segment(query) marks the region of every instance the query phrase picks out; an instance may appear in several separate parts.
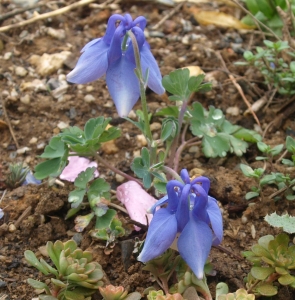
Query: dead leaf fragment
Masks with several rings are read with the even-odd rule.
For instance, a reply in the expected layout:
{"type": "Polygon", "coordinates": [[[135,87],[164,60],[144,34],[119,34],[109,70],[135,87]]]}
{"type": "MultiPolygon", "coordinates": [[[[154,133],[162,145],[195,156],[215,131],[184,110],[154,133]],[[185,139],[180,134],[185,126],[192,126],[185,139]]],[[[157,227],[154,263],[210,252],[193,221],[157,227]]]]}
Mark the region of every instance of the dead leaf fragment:
{"type": "Polygon", "coordinates": [[[192,8],[193,15],[195,19],[199,24],[204,25],[214,25],[222,27],[238,29],[253,29],[254,27],[246,25],[231,15],[216,11],[204,11],[194,8],[193,10],[192,8]]]}
{"type": "MultiPolygon", "coordinates": [[[[222,4],[233,7],[237,7],[237,5],[233,2],[231,1],[233,0],[214,0],[216,1],[208,0],[188,0],[189,1],[187,2],[199,4],[204,3],[210,3],[214,2],[220,4],[222,4]]],[[[187,1],[187,0],[174,0],[175,3],[182,2],[183,2],[187,1]]]]}
{"type": "Polygon", "coordinates": [[[4,129],[8,127],[7,123],[5,121],[1,120],[0,121],[0,129],[4,129]]]}

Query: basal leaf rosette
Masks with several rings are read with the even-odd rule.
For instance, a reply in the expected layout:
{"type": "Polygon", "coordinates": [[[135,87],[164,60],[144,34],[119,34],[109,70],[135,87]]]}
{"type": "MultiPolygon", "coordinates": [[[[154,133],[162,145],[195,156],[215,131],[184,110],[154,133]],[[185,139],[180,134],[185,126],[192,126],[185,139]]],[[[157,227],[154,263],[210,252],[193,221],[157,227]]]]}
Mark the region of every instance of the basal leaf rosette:
{"type": "Polygon", "coordinates": [[[248,294],[248,292],[244,289],[239,289],[234,293],[230,293],[218,296],[217,300],[255,300],[255,295],[253,294],[248,294]]]}
{"type": "Polygon", "coordinates": [[[64,243],[57,241],[53,244],[52,242],[48,242],[46,246],[49,255],[52,260],[57,268],[59,272],[59,276],[60,280],[67,281],[70,283],[91,289],[98,289],[98,287],[103,285],[103,282],[99,280],[101,280],[103,276],[103,272],[101,266],[97,262],[93,262],[92,259],[93,259],[92,254],[88,251],[82,251],[73,240],[71,240],[64,243]]]}
{"type": "Polygon", "coordinates": [[[258,240],[258,244],[252,246],[252,251],[244,252],[244,256],[255,265],[251,268],[251,276],[258,280],[265,281],[268,285],[272,286],[272,282],[276,280],[282,285],[290,286],[295,288],[295,276],[292,275],[292,270],[295,269],[295,245],[289,246],[289,237],[286,233],[282,233],[275,237],[271,235],[267,235],[262,237],[258,240]]]}

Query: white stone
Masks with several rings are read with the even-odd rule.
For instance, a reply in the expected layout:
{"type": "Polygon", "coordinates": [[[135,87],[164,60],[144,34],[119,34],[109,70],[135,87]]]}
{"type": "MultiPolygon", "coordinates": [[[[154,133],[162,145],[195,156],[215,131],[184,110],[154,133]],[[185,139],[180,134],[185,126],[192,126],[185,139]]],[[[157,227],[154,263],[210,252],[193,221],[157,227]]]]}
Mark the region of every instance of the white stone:
{"type": "Polygon", "coordinates": [[[162,125],[160,124],[162,123],[155,122],[151,124],[150,127],[151,131],[153,131],[160,130],[162,125]]]}
{"type": "Polygon", "coordinates": [[[17,76],[24,77],[28,74],[28,71],[24,68],[20,66],[16,66],[18,67],[15,67],[15,73],[17,76]]]}
{"type": "Polygon", "coordinates": [[[240,111],[238,107],[234,106],[235,107],[229,107],[226,109],[226,113],[233,116],[238,116],[240,113],[240,111]]]}
{"type": "Polygon", "coordinates": [[[138,147],[140,147],[140,148],[147,145],[147,141],[144,135],[142,134],[138,135],[136,137],[138,147]]]}
{"type": "Polygon", "coordinates": [[[85,102],[90,103],[95,101],[95,97],[92,95],[91,94],[87,94],[86,96],[85,94],[84,100],[85,102]]]}
{"type": "Polygon", "coordinates": [[[24,95],[24,96],[20,98],[20,100],[22,103],[27,105],[30,104],[30,98],[29,94],[28,94],[24,95]]]}
{"type": "Polygon", "coordinates": [[[6,52],[3,57],[5,61],[6,60],[9,60],[12,56],[12,52],[6,52]]]}
{"type": "Polygon", "coordinates": [[[94,90],[94,87],[90,85],[91,86],[87,86],[86,88],[86,92],[90,93],[91,92],[94,90]]]}
{"type": "Polygon", "coordinates": [[[29,144],[36,144],[38,140],[37,137],[32,137],[29,142],[29,144]]]}
{"type": "Polygon", "coordinates": [[[102,106],[110,108],[111,107],[113,107],[114,103],[113,105],[113,101],[109,100],[102,106]]]}
{"type": "Polygon", "coordinates": [[[62,68],[64,62],[68,59],[71,54],[71,52],[67,51],[63,51],[59,53],[49,54],[45,53],[41,56],[37,55],[33,55],[29,58],[29,62],[33,65],[36,66],[36,70],[38,74],[42,76],[46,76],[51,74],[55,72],[59,69],[62,68]]]}
{"type": "Polygon", "coordinates": [[[16,101],[18,99],[19,95],[15,89],[13,88],[10,93],[10,100],[16,101]]]}
{"type": "Polygon", "coordinates": [[[136,157],[140,157],[140,150],[135,150],[133,153],[133,157],[135,158],[136,157]]]}
{"type": "Polygon", "coordinates": [[[37,145],[37,149],[40,149],[38,150],[43,149],[44,149],[46,144],[44,143],[46,142],[42,142],[37,145]]]}
{"type": "Polygon", "coordinates": [[[199,147],[197,146],[191,146],[188,150],[189,153],[199,153],[200,151],[199,147]]]}
{"type": "Polygon", "coordinates": [[[137,118],[137,116],[135,112],[133,111],[135,110],[131,110],[129,114],[128,113],[128,118],[133,119],[131,120],[136,120],[137,118]]]}
{"type": "Polygon", "coordinates": [[[47,91],[47,89],[45,83],[39,79],[35,79],[31,82],[25,82],[21,83],[20,88],[20,89],[22,92],[25,91],[32,90],[36,92],[39,91],[47,91]]]}
{"type": "Polygon", "coordinates": [[[29,151],[31,151],[31,148],[27,147],[24,147],[19,149],[15,152],[18,154],[23,154],[29,151]]]}
{"type": "Polygon", "coordinates": [[[66,81],[66,75],[65,74],[61,74],[58,76],[58,80],[61,81],[66,81]]]}
{"type": "Polygon", "coordinates": [[[118,174],[115,175],[116,180],[118,183],[122,183],[125,179],[124,177],[118,174]]]}
{"type": "Polygon", "coordinates": [[[66,36],[65,30],[61,29],[56,29],[49,27],[47,30],[47,34],[50,36],[59,40],[63,40],[67,37],[66,36]]]}
{"type": "Polygon", "coordinates": [[[60,121],[57,125],[58,128],[61,129],[61,130],[69,127],[69,124],[66,123],[62,121],[60,121]]]}

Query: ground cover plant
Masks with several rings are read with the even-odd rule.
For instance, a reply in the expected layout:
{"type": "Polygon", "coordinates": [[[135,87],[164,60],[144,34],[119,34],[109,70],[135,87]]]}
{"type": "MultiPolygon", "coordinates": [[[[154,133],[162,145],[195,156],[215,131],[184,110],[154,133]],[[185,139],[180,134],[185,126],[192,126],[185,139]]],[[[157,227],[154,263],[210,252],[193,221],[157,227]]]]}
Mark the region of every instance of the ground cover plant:
{"type": "MultiPolygon", "coordinates": [[[[37,69],[27,66],[26,75],[16,65],[10,68],[19,79],[19,85],[12,83],[2,90],[3,131],[10,139],[4,136],[1,152],[12,151],[1,169],[7,176],[1,180],[2,193],[0,214],[1,258],[5,263],[1,278],[3,298],[30,299],[38,294],[40,299],[246,299],[264,298],[291,299],[294,295],[294,246],[291,239],[294,210],[294,148],[292,111],[284,118],[284,110],[275,111],[275,106],[291,108],[293,91],[292,50],[286,42],[255,39],[257,55],[227,44],[223,51],[209,49],[194,36],[187,35],[187,40],[173,38],[169,26],[177,26],[179,19],[174,15],[177,10],[189,17],[191,7],[180,3],[171,13],[173,20],[160,21],[171,3],[156,2],[159,23],[149,28],[150,15],[144,11],[150,4],[133,4],[108,1],[88,6],[102,17],[102,11],[106,14],[97,34],[84,38],[83,31],[88,32],[88,21],[71,27],[75,37],[76,54],[63,54],[67,57],[57,69],[42,70],[42,47],[28,62],[37,69]],[[52,132],[46,132],[34,139],[28,131],[29,145],[36,148],[33,158],[28,147],[20,148],[21,127],[8,117],[14,107],[23,117],[33,121],[35,129],[46,120],[48,125],[53,123],[52,132]],[[55,112],[54,104],[66,110],[65,117],[39,110],[46,101],[55,112]],[[264,93],[271,96],[264,111],[257,111],[254,104],[264,93]],[[25,269],[25,275],[21,277],[22,285],[18,285],[11,272],[19,268],[25,269]],[[170,44],[181,45],[182,60],[175,57],[170,44]],[[214,57],[212,65],[198,58],[200,54],[214,57]],[[271,122],[275,114],[281,117],[280,126],[271,122]],[[197,64],[210,72],[195,71],[197,64]],[[155,30],[163,25],[164,37],[155,30]],[[15,260],[10,260],[17,248],[19,252],[15,260]],[[247,107],[251,116],[241,114],[247,107]],[[44,139],[42,147],[37,144],[38,139],[44,139]],[[41,98],[34,104],[33,95],[41,98]],[[239,91],[233,93],[228,84],[239,91]],[[277,132],[270,132],[270,123],[277,132]],[[226,95],[232,95],[225,104],[226,95]]],[[[4,70],[21,55],[15,51],[3,54],[4,70]]],[[[33,45],[39,38],[46,43],[50,30],[40,29],[33,45]]],[[[58,41],[61,30],[54,29],[50,36],[58,41]]],[[[222,40],[227,43],[232,32],[222,28],[221,35],[231,34],[222,40]]],[[[3,82],[10,79],[8,71],[3,73],[3,82]]],[[[79,1],[74,8],[94,1],[79,1]]],[[[48,67],[51,53],[43,56],[48,67]]],[[[32,45],[27,39],[23,44],[30,49],[32,45]]],[[[245,40],[249,38],[249,32],[243,34],[245,40]]],[[[70,52],[67,44],[62,52],[70,52]]],[[[190,20],[189,26],[199,27],[190,20]]],[[[12,25],[2,30],[11,30],[12,25]]]]}

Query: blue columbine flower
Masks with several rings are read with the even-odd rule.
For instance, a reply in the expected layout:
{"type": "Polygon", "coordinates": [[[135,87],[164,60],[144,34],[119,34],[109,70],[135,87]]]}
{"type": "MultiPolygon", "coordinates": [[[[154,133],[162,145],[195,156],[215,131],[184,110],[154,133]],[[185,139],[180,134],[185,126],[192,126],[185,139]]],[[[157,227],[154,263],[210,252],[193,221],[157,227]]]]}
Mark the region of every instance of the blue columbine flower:
{"type": "Polygon", "coordinates": [[[101,77],[106,74],[107,85],[112,98],[116,106],[118,113],[121,117],[127,116],[137,101],[140,95],[139,81],[134,72],[136,67],[133,46],[130,38],[128,38],[128,31],[132,31],[136,38],[139,47],[142,71],[144,75],[148,68],[149,74],[147,84],[156,94],[164,94],[164,89],[161,82],[162,79],[158,65],[150,50],[150,45],[145,41],[144,31],[146,24],[146,19],[141,16],[133,20],[129,13],[124,16],[114,14],[109,19],[107,29],[104,37],[96,39],[85,45],[81,52],[82,54],[75,68],[68,74],[67,79],[70,82],[82,84],[91,82],[101,77]]]}
{"type": "Polygon", "coordinates": [[[203,279],[203,272],[204,266],[212,245],[218,245],[222,240],[223,233],[222,216],[216,200],[208,195],[210,184],[209,179],[201,176],[196,178],[191,181],[188,174],[187,170],[183,169],[180,174],[184,184],[176,180],[172,180],[167,183],[167,195],[158,201],[151,209],[154,215],[149,228],[143,249],[138,258],[141,262],[146,262],[160,255],[170,247],[176,237],[177,233],[180,233],[177,246],[181,256],[199,279],[203,279]],[[156,207],[164,203],[168,203],[167,207],[155,211],[156,207]]]}

